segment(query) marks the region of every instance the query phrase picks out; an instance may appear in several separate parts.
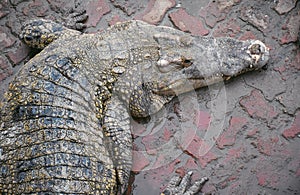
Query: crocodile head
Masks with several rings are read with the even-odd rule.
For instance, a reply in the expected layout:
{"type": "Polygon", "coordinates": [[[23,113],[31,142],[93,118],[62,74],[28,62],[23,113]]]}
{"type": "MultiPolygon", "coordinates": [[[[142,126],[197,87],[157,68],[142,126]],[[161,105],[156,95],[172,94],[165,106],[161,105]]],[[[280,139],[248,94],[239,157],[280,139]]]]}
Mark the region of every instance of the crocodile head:
{"type": "Polygon", "coordinates": [[[228,79],[248,71],[259,69],[266,65],[269,57],[269,49],[261,41],[253,40],[241,41],[229,38],[210,38],[186,36],[180,36],[167,34],[161,34],[154,36],[160,45],[159,58],[156,64],[158,72],[148,80],[157,81],[157,86],[154,92],[158,94],[171,95],[182,93],[228,79]]]}

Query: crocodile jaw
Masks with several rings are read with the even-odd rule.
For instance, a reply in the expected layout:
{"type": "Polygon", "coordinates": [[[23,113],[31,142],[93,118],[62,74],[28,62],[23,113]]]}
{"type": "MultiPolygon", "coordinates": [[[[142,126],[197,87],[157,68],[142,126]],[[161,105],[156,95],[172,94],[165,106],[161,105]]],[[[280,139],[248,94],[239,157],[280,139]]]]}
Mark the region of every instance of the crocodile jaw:
{"type": "Polygon", "coordinates": [[[215,75],[207,78],[197,79],[189,79],[183,78],[179,80],[174,81],[174,82],[167,86],[161,85],[162,86],[158,86],[158,90],[154,90],[155,93],[163,95],[176,95],[184,93],[195,90],[196,89],[214,84],[220,82],[224,80],[224,78],[219,75],[215,75]]]}
{"type": "MultiPolygon", "coordinates": [[[[154,91],[155,93],[165,95],[172,95],[184,93],[199,88],[203,87],[226,80],[239,75],[253,70],[257,70],[261,68],[266,65],[269,59],[269,48],[265,46],[265,44],[258,40],[250,40],[248,41],[239,41],[239,43],[243,45],[235,48],[237,52],[233,53],[234,57],[222,58],[222,51],[220,51],[219,59],[215,59],[215,61],[208,65],[203,62],[199,61],[191,66],[184,67],[178,71],[174,71],[178,68],[174,65],[170,71],[160,79],[160,83],[158,83],[158,87],[154,91]]],[[[160,66],[169,63],[162,60],[158,62],[160,66]]],[[[209,54],[208,54],[208,56],[214,56],[209,54]]],[[[219,48],[216,48],[217,51],[219,48]]],[[[224,51],[225,54],[227,51],[224,51]]]]}

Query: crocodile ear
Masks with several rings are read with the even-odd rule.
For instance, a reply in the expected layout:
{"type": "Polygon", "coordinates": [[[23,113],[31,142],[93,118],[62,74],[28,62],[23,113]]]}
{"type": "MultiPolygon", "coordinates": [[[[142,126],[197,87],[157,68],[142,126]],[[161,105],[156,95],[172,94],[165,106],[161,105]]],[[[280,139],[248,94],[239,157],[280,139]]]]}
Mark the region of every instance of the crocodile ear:
{"type": "Polygon", "coordinates": [[[194,38],[192,36],[188,35],[175,35],[168,33],[162,32],[154,35],[153,38],[160,44],[166,44],[175,43],[179,44],[183,46],[188,46],[192,45],[193,41],[194,38]]]}

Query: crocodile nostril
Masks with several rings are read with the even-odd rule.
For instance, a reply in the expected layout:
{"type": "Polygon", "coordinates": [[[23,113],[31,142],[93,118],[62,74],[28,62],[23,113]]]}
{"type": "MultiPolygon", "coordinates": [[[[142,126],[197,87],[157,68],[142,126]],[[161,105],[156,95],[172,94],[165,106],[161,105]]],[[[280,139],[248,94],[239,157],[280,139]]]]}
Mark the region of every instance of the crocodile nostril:
{"type": "Polygon", "coordinates": [[[250,48],[250,53],[253,54],[261,54],[262,50],[261,52],[261,45],[259,44],[253,44],[250,48]]]}

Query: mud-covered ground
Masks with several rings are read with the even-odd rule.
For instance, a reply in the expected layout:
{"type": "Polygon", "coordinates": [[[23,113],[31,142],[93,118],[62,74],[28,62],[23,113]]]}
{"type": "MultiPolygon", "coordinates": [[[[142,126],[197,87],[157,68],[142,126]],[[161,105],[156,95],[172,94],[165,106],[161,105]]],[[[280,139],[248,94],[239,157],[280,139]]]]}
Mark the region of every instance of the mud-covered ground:
{"type": "Polygon", "coordinates": [[[220,37],[227,36],[239,39],[260,39],[270,48],[270,59],[267,69],[249,73],[219,84],[180,96],[165,107],[162,111],[145,122],[133,122],[133,135],[135,139],[133,176],[131,180],[133,194],[158,194],[173,174],[183,175],[188,170],[194,170],[193,180],[205,176],[210,178],[201,191],[208,193],[228,194],[300,194],[300,73],[299,27],[300,23],[300,2],[296,0],[206,0],[199,1],[185,0],[144,0],[138,1],[130,0],[0,0],[0,80],[1,86],[0,97],[4,92],[8,83],[19,69],[38,51],[29,49],[17,38],[23,21],[38,17],[61,21],[72,10],[85,9],[89,15],[85,32],[92,33],[102,30],[119,21],[138,19],[154,24],[171,26],[195,35],[220,37]]]}

